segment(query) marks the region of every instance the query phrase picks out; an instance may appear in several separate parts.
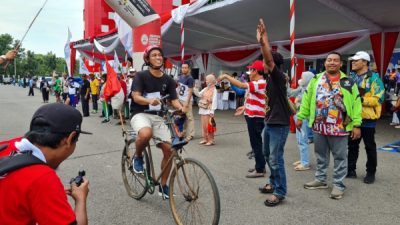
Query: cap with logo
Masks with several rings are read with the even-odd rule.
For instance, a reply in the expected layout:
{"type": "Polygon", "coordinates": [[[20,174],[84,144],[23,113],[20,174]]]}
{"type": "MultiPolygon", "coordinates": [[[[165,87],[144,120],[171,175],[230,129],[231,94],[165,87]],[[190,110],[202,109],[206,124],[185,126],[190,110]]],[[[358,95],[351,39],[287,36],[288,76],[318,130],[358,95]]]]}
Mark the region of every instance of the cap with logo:
{"type": "Polygon", "coordinates": [[[75,131],[79,134],[92,134],[92,133],[81,130],[82,116],[80,112],[71,106],[59,103],[53,103],[42,106],[34,113],[30,125],[30,131],[46,132],[55,133],[68,134],[75,131]]]}
{"type": "Polygon", "coordinates": [[[365,60],[369,62],[370,62],[370,57],[368,53],[364,51],[358,51],[355,55],[349,58],[349,60],[361,60],[359,59],[365,60]]]}

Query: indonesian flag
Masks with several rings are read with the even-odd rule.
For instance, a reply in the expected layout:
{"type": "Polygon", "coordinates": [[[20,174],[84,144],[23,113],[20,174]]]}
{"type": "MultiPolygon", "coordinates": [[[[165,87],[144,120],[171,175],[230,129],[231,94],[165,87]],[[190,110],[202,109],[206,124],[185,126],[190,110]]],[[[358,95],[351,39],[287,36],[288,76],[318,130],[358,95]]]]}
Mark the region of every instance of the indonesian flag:
{"type": "Polygon", "coordinates": [[[117,75],[115,71],[108,61],[105,61],[107,70],[107,74],[106,85],[104,92],[104,97],[106,101],[109,101],[111,98],[112,97],[119,93],[121,89],[121,85],[117,77],[117,75]]]}

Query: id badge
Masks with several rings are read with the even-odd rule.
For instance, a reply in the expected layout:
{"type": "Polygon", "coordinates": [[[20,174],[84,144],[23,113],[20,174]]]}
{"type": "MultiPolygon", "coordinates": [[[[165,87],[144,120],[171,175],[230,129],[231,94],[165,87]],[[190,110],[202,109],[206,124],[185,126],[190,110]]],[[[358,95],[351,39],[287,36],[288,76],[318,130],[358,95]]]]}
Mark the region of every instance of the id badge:
{"type": "Polygon", "coordinates": [[[338,112],[338,110],[330,109],[328,112],[328,116],[326,120],[327,123],[332,124],[336,124],[338,117],[339,110],[338,112]]]}

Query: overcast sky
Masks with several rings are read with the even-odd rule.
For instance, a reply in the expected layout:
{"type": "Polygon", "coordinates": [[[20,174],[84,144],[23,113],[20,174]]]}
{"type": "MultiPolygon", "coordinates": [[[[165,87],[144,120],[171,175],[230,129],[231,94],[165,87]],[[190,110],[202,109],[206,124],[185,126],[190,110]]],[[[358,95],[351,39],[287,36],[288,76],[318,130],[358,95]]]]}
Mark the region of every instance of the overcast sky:
{"type": "MultiPolygon", "coordinates": [[[[34,51],[36,53],[46,54],[51,51],[59,57],[64,57],[64,46],[66,42],[68,33],[68,26],[72,34],[72,41],[83,39],[83,0],[49,0],[46,4],[29,31],[22,44],[23,48],[34,51]]],[[[2,0],[0,8],[0,34],[9,33],[15,39],[21,39],[34,17],[45,1],[43,0],[2,0]]]]}

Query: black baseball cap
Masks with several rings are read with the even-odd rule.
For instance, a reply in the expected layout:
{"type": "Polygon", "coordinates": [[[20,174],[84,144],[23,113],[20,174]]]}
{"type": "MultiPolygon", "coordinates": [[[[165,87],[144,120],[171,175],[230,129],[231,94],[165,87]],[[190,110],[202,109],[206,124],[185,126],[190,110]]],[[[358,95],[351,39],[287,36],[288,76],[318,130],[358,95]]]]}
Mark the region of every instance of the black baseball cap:
{"type": "Polygon", "coordinates": [[[83,117],[79,111],[71,106],[60,103],[52,103],[40,107],[34,114],[31,121],[30,126],[30,131],[34,131],[55,133],[59,133],[68,134],[75,131],[79,134],[92,134],[92,133],[81,130],[81,126],[83,117]]]}

